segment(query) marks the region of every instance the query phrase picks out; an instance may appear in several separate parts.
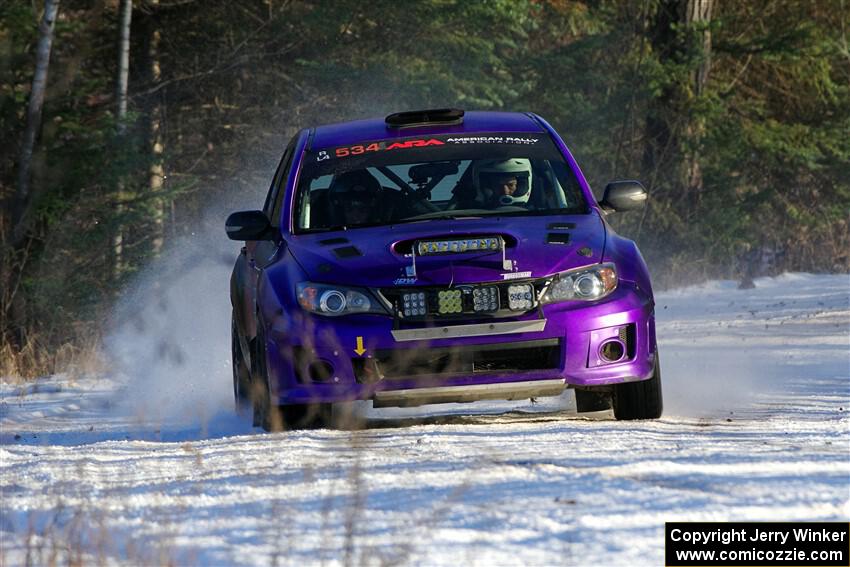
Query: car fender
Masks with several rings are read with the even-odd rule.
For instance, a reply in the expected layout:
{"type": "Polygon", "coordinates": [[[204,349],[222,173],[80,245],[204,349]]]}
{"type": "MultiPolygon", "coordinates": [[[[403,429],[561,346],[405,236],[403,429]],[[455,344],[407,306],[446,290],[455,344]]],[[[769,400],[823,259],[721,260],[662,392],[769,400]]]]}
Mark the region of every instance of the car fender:
{"type": "Polygon", "coordinates": [[[250,289],[248,271],[250,267],[244,246],[236,261],[230,279],[230,296],[233,314],[237,330],[240,336],[244,354],[247,341],[256,336],[256,325],[254,315],[254,295],[250,289]]]}
{"type": "Polygon", "coordinates": [[[635,242],[616,233],[606,221],[605,225],[606,235],[605,247],[603,255],[603,262],[613,262],[617,267],[619,280],[634,282],[639,289],[650,297],[653,297],[651,282],[647,265],[635,242]]]}

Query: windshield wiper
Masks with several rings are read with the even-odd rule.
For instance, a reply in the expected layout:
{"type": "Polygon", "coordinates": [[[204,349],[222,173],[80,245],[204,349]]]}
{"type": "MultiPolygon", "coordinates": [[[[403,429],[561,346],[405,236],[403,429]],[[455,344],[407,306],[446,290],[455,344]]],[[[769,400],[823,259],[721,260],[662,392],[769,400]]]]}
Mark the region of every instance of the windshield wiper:
{"type": "Polygon", "coordinates": [[[472,220],[487,217],[525,216],[543,216],[573,214],[585,214],[589,210],[585,207],[573,207],[573,208],[538,210],[514,210],[462,209],[450,211],[437,211],[400,219],[353,225],[340,225],[328,227],[317,227],[299,231],[300,234],[338,231],[345,231],[354,229],[387,226],[431,220],[472,220]]]}
{"type": "Polygon", "coordinates": [[[334,231],[344,230],[346,227],[320,227],[316,228],[303,229],[296,232],[299,234],[303,234],[320,233],[334,231]]]}
{"type": "Polygon", "coordinates": [[[546,216],[557,215],[584,214],[589,210],[585,207],[574,207],[570,208],[554,209],[514,211],[502,211],[499,216],[546,216]]]}
{"type": "Polygon", "coordinates": [[[444,219],[471,219],[480,218],[483,216],[492,216],[493,211],[474,209],[465,209],[467,210],[444,211],[437,211],[418,215],[394,221],[395,223],[406,222],[413,222],[421,220],[444,219]]]}
{"type": "Polygon", "coordinates": [[[344,231],[361,228],[365,228],[381,226],[386,226],[389,224],[383,221],[381,222],[367,223],[351,225],[338,225],[326,227],[318,227],[297,231],[300,234],[318,233],[336,231],[344,231]]]}

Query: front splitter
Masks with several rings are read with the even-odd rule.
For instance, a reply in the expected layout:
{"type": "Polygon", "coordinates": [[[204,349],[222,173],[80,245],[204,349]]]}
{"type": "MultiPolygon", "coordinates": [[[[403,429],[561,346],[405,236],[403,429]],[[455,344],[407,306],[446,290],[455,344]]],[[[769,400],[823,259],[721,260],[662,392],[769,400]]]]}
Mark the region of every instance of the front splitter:
{"type": "Polygon", "coordinates": [[[535,397],[558,396],[566,389],[566,383],[564,379],[547,379],[530,381],[454,386],[448,386],[382,391],[375,393],[373,399],[373,407],[407,407],[438,403],[467,402],[496,399],[505,400],[514,400],[535,397]]]}

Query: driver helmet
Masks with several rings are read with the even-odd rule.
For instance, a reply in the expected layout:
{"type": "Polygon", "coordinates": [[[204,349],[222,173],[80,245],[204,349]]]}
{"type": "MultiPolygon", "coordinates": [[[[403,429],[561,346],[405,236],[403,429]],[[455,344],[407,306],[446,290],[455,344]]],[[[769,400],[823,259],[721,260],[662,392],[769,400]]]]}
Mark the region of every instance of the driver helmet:
{"type": "Polygon", "coordinates": [[[525,158],[511,158],[499,160],[485,160],[478,163],[476,170],[478,187],[492,193],[492,200],[500,206],[507,206],[527,203],[529,199],[532,185],[532,170],[530,160],[525,158]]]}
{"type": "Polygon", "coordinates": [[[329,189],[328,194],[334,213],[342,222],[360,224],[367,222],[369,217],[374,214],[380,196],[381,186],[377,179],[365,169],[344,172],[335,178],[329,189]]]}

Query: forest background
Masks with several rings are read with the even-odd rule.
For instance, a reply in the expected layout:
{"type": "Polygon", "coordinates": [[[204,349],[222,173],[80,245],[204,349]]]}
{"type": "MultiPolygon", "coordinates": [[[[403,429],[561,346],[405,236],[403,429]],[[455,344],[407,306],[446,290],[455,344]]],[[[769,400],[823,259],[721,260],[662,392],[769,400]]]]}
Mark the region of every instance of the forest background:
{"type": "MultiPolygon", "coordinates": [[[[97,346],[105,316],[135,276],[208,219],[209,203],[260,203],[285,143],[301,127],[428,107],[534,111],[545,117],[566,139],[598,196],[612,178],[639,178],[651,195],[645,212],[610,217],[617,230],[639,243],[659,288],[719,277],[749,278],[785,270],[850,271],[850,44],[850,9],[845,0],[417,0],[335,0],[0,0],[0,362],[0,376],[28,376],[59,371],[71,354],[97,346]]],[[[224,218],[214,218],[223,235],[224,218]]]]}

